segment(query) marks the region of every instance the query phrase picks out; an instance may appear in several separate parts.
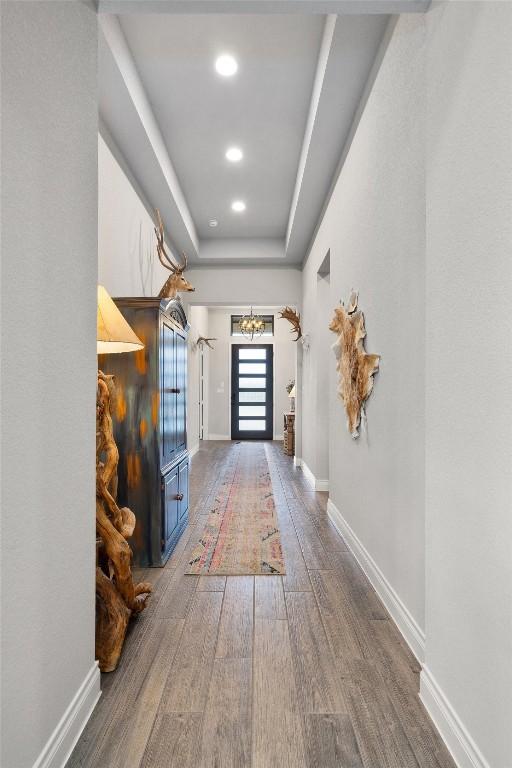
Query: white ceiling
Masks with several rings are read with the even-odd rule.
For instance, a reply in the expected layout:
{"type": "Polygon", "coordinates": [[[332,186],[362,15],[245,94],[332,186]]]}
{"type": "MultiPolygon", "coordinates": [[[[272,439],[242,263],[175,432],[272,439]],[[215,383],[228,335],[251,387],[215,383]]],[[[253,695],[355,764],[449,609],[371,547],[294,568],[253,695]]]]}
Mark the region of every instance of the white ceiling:
{"type": "Polygon", "coordinates": [[[179,179],[200,238],[284,237],[286,230],[323,28],[323,16],[246,16],[204,15],[192,16],[130,15],[121,19],[121,25],[179,179]],[[232,53],[239,63],[238,74],[229,78],[220,77],[213,67],[216,57],[224,51],[232,53]],[[244,150],[244,159],[238,164],[229,163],[223,155],[230,145],[237,145],[244,150]],[[230,206],[233,199],[243,199],[248,207],[242,215],[231,212],[230,206]],[[212,217],[218,219],[219,225],[214,231],[207,224],[212,217]]]}
{"type": "Polygon", "coordinates": [[[333,182],[360,105],[380,59],[390,18],[386,13],[340,15],[288,14],[265,15],[133,13],[119,16],[102,15],[99,58],[100,122],[104,135],[122,157],[149,207],[160,207],[172,246],[188,253],[191,263],[300,264],[304,259],[333,182]],[[214,59],[222,52],[234,54],[240,67],[233,78],[222,78],[214,70],[214,59]],[[245,158],[238,164],[230,164],[223,155],[230,144],[243,148],[245,158]],[[232,213],[230,206],[234,199],[243,199],[248,207],[243,214],[232,213]],[[219,221],[214,230],[207,224],[212,217],[219,221]]]}

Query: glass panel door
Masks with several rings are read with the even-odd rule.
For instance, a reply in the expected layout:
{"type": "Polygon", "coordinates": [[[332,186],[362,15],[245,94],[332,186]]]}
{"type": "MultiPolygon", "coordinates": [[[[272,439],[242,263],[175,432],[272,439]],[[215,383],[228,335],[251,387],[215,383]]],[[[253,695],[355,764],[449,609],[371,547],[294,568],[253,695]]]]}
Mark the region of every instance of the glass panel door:
{"type": "Polygon", "coordinates": [[[273,345],[246,345],[232,345],[231,409],[231,439],[273,439],[273,345]]]}

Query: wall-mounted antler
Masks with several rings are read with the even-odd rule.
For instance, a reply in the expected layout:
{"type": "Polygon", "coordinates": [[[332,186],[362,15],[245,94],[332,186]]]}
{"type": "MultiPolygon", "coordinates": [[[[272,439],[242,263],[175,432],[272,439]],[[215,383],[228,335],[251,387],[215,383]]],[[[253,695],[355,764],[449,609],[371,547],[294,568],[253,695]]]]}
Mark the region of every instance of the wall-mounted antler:
{"type": "Polygon", "coordinates": [[[297,333],[297,337],[293,341],[298,341],[302,336],[302,332],[300,322],[300,315],[291,308],[287,306],[279,312],[279,319],[283,319],[288,320],[292,326],[291,333],[297,333]]]}
{"type": "Polygon", "coordinates": [[[207,337],[209,338],[200,336],[197,340],[196,344],[201,347],[205,344],[211,349],[213,350],[215,348],[209,343],[212,341],[216,341],[217,339],[218,338],[207,337]]]}
{"type": "Polygon", "coordinates": [[[164,240],[164,231],[163,224],[159,210],[156,209],[157,226],[154,229],[157,240],[157,252],[160,263],[172,273],[163,286],[158,295],[159,298],[165,298],[174,299],[179,291],[194,291],[193,286],[184,278],[183,273],[187,266],[188,261],[187,257],[183,253],[183,264],[179,265],[166,251],[164,240]]]}

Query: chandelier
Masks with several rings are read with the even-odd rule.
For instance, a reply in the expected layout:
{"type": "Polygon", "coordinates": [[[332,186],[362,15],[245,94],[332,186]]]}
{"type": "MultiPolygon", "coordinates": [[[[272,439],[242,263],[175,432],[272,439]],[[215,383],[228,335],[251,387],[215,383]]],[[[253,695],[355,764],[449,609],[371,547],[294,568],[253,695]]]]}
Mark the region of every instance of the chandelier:
{"type": "Polygon", "coordinates": [[[244,315],[239,322],[239,329],[243,335],[251,340],[262,335],[265,329],[265,322],[262,317],[253,314],[252,305],[251,307],[249,315],[244,315]]]}

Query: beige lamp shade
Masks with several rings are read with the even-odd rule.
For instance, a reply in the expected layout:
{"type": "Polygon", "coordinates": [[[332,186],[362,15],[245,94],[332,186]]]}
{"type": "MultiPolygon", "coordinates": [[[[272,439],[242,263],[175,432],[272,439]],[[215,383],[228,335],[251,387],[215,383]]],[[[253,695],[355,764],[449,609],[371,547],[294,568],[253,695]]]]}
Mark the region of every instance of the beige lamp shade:
{"type": "Polygon", "coordinates": [[[289,398],[292,398],[296,396],[296,390],[295,383],[294,385],[289,393],[289,398]]]}
{"type": "Polygon", "coordinates": [[[98,285],[97,328],[97,354],[118,353],[141,350],[144,346],[123,316],[106,290],[103,286],[98,285]]]}

